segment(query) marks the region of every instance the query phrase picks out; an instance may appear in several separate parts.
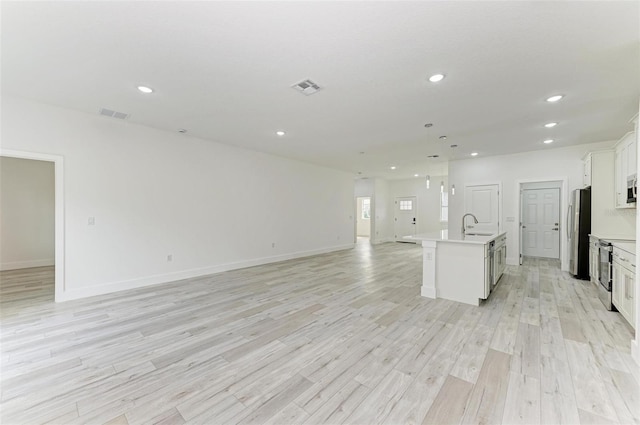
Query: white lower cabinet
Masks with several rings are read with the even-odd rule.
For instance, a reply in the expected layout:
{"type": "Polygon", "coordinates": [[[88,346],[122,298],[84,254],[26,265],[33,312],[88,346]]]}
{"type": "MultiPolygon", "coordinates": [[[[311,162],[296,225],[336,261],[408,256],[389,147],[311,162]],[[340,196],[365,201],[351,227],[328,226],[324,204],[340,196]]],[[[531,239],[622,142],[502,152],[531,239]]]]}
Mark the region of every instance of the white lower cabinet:
{"type": "Polygon", "coordinates": [[[621,314],[631,326],[635,328],[635,319],[636,315],[635,306],[635,256],[614,246],[613,251],[612,296],[612,302],[621,314]]]}

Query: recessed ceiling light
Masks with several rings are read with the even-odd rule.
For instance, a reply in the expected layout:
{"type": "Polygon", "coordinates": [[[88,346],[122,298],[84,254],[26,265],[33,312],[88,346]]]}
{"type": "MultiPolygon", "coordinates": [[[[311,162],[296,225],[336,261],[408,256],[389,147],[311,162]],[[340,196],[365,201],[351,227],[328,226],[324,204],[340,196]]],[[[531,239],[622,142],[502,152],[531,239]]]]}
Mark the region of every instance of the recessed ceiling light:
{"type": "Polygon", "coordinates": [[[414,177],[419,177],[419,174],[414,174],[414,177]]]}
{"type": "Polygon", "coordinates": [[[445,76],[442,74],[436,74],[429,77],[429,81],[432,82],[438,82],[444,79],[445,76]]]}
{"type": "Polygon", "coordinates": [[[473,156],[477,156],[478,154],[478,152],[473,152],[469,155],[473,156]]]}
{"type": "Polygon", "coordinates": [[[187,130],[183,128],[179,128],[181,129],[178,129],[178,132],[183,134],[187,133],[187,130]]]}
{"type": "Polygon", "coordinates": [[[554,142],[554,140],[552,139],[546,139],[548,140],[544,140],[543,143],[545,144],[549,144],[554,142]]]}
{"type": "Polygon", "coordinates": [[[391,170],[395,170],[396,168],[396,166],[391,166],[390,168],[391,170]]]}
{"type": "Polygon", "coordinates": [[[152,88],[145,86],[137,86],[137,89],[141,92],[147,94],[149,94],[153,92],[154,91],[152,88]]]}
{"type": "Polygon", "coordinates": [[[448,139],[447,138],[447,136],[445,135],[441,136],[440,135],[439,139],[444,140],[448,139]]]}
{"type": "Polygon", "coordinates": [[[547,102],[552,102],[550,103],[556,102],[560,100],[565,96],[562,95],[555,95],[546,99],[547,102]]]}
{"type": "Polygon", "coordinates": [[[285,132],[283,131],[276,131],[276,135],[280,136],[284,136],[285,134],[285,132]]]}
{"type": "Polygon", "coordinates": [[[555,122],[551,122],[546,124],[543,126],[547,128],[552,128],[556,126],[559,123],[555,122]]]}

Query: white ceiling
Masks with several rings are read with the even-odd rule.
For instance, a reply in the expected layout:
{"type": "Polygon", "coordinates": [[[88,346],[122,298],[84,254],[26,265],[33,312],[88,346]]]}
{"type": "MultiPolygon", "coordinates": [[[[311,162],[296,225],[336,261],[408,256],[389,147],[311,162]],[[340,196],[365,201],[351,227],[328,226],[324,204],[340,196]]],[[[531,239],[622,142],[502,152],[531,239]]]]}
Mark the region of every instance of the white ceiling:
{"type": "Polygon", "coordinates": [[[616,139],[632,128],[628,121],[637,111],[640,92],[640,2],[453,2],[2,2],[2,92],[96,114],[101,107],[129,113],[131,122],[172,131],[185,127],[188,135],[262,151],[370,176],[391,178],[438,173],[443,167],[426,155],[465,158],[474,150],[483,156],[526,151],[616,139]],[[308,77],[322,86],[322,91],[307,97],[289,87],[308,77]],[[156,89],[152,95],[143,95],[135,89],[141,83],[156,89]],[[567,96],[555,105],[545,102],[546,97],[559,93],[567,96]],[[426,79],[439,71],[447,77],[436,85],[426,79]],[[544,122],[559,121],[557,128],[544,129],[544,122]],[[557,140],[552,146],[541,144],[546,137],[557,140]],[[280,129],[287,131],[285,138],[274,135],[280,129]]]}

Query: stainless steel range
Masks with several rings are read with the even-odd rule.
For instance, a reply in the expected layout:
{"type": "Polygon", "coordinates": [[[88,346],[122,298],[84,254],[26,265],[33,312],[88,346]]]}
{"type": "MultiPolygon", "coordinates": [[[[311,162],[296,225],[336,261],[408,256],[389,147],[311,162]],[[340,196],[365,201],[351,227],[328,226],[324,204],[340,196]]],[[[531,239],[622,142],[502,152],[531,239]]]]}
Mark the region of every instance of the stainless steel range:
{"type": "Polygon", "coordinates": [[[607,310],[616,310],[612,303],[612,278],[613,256],[613,247],[611,243],[605,240],[600,240],[599,245],[599,260],[598,295],[607,310]]]}

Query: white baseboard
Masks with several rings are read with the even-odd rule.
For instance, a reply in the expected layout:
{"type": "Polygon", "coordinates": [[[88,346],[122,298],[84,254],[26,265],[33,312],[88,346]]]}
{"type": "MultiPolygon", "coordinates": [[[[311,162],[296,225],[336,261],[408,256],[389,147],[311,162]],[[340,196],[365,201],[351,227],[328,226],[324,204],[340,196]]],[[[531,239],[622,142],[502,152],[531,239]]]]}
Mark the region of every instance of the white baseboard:
{"type": "Polygon", "coordinates": [[[153,285],[165,283],[223,272],[233,270],[300,258],[354,248],[355,244],[352,243],[321,249],[285,254],[212,266],[175,272],[116,282],[74,289],[65,290],[56,301],[67,301],[143,287],[153,285]]]}
{"type": "Polygon", "coordinates": [[[13,262],[4,263],[0,263],[0,271],[21,269],[28,268],[49,266],[53,266],[55,263],[54,259],[42,259],[38,260],[34,260],[13,262]]]}

